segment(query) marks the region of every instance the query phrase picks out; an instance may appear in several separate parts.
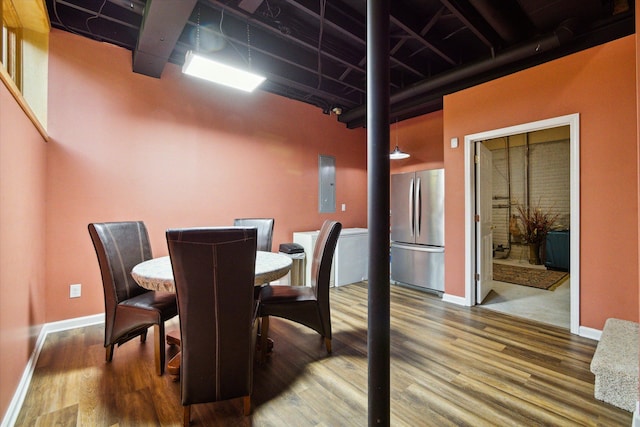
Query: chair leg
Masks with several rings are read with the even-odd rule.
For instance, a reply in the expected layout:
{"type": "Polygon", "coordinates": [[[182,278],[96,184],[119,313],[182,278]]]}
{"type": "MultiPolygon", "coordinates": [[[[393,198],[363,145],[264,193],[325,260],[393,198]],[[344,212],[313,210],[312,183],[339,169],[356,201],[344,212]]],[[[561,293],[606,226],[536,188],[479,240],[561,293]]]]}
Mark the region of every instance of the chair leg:
{"type": "Polygon", "coordinates": [[[190,411],[191,405],[188,405],[183,407],[183,427],[189,427],[190,421],[190,411]]]}
{"type": "Polygon", "coordinates": [[[111,362],[113,357],[114,348],[114,344],[112,344],[106,347],[106,362],[111,362]]]}
{"type": "Polygon", "coordinates": [[[268,340],[269,320],[269,316],[264,316],[261,318],[260,335],[261,333],[260,354],[260,363],[264,363],[266,356],[268,352],[268,340]]]}
{"type": "Polygon", "coordinates": [[[140,335],[140,339],[141,343],[145,343],[146,342],[147,334],[148,330],[145,330],[143,334],[140,335]]]}
{"type": "Polygon", "coordinates": [[[247,416],[251,414],[251,398],[250,396],[247,396],[243,397],[243,413],[246,417],[247,416]]]}
{"type": "Polygon", "coordinates": [[[324,340],[328,355],[332,353],[332,348],[331,339],[326,337],[324,337],[324,340]]]}
{"type": "Polygon", "coordinates": [[[175,332],[168,332],[166,336],[166,341],[168,345],[173,346],[175,345],[180,346],[181,342],[179,336],[175,336],[171,334],[175,332]]]}
{"type": "Polygon", "coordinates": [[[159,376],[163,375],[165,366],[165,335],[164,322],[162,321],[158,324],[154,325],[154,337],[156,345],[155,350],[155,361],[156,371],[159,376]]]}

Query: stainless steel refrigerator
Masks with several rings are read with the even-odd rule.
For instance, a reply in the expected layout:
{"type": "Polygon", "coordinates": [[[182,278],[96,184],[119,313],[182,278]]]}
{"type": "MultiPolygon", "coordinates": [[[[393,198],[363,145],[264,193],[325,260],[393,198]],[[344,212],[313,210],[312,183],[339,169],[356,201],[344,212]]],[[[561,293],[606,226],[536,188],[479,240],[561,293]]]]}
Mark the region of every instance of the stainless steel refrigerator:
{"type": "Polygon", "coordinates": [[[391,176],[391,281],[440,292],[444,290],[444,169],[436,169],[409,173],[395,174],[391,176]]]}

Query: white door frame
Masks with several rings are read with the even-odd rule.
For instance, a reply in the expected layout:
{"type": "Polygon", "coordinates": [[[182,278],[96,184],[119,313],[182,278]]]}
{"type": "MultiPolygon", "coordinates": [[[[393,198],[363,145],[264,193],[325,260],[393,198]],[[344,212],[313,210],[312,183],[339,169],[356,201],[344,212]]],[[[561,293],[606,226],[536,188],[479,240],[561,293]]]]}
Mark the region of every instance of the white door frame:
{"type": "Polygon", "coordinates": [[[580,200],[580,170],[579,113],[573,114],[469,135],[464,137],[465,175],[465,305],[471,306],[476,305],[475,296],[475,282],[476,264],[475,254],[476,242],[474,214],[474,200],[476,196],[475,169],[473,151],[475,142],[563,126],[569,126],[570,132],[570,222],[571,226],[570,241],[570,331],[574,334],[579,334],[580,326],[580,200]]]}

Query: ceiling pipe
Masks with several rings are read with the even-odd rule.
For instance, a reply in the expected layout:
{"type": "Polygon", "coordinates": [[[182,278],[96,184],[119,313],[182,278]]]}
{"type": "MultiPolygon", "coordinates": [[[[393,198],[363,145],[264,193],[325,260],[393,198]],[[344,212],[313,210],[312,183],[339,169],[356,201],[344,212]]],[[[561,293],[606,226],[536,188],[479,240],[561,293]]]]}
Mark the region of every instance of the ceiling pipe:
{"type": "MultiPolygon", "coordinates": [[[[414,84],[391,95],[390,99],[392,112],[396,111],[395,106],[413,98],[430,95],[446,86],[491,70],[537,55],[547,52],[558,47],[573,37],[574,32],[570,26],[562,25],[551,34],[540,38],[534,41],[513,49],[507,50],[496,56],[453,71],[433,77],[414,84]]],[[[352,122],[364,123],[366,115],[366,105],[345,112],[337,119],[341,122],[346,123],[349,128],[353,128],[352,122]]]]}

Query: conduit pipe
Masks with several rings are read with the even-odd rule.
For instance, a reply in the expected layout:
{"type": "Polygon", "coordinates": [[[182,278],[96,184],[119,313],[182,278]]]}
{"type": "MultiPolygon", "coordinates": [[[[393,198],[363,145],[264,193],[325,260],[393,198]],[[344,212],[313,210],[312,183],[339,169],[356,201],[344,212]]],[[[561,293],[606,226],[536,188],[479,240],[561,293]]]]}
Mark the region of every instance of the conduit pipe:
{"type": "MultiPolygon", "coordinates": [[[[448,73],[441,74],[414,84],[393,94],[390,98],[391,110],[394,111],[396,106],[422,96],[430,95],[439,90],[443,91],[446,86],[491,70],[555,49],[573,37],[575,31],[568,25],[562,25],[551,34],[540,38],[530,43],[506,51],[492,58],[478,62],[466,67],[460,68],[448,73]]],[[[347,127],[354,127],[349,124],[356,121],[364,121],[366,114],[366,106],[361,106],[345,112],[338,118],[340,122],[347,123],[347,127]]]]}

